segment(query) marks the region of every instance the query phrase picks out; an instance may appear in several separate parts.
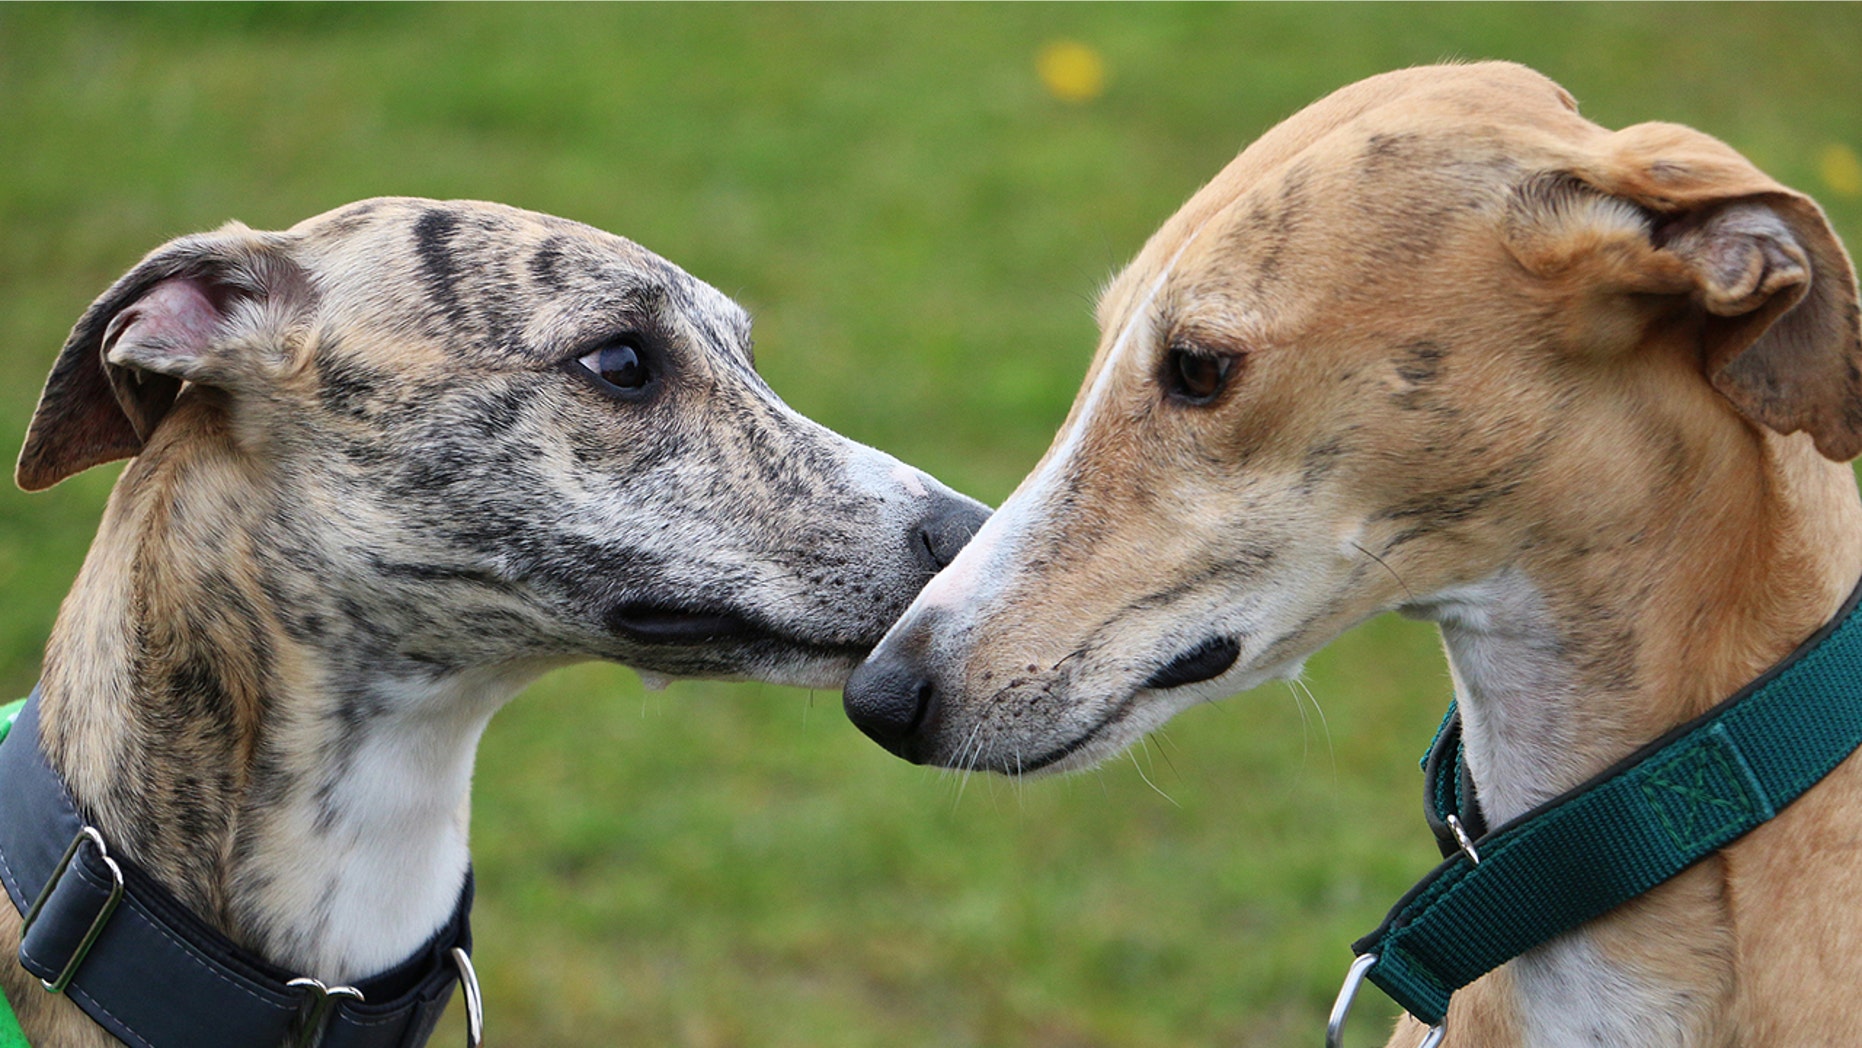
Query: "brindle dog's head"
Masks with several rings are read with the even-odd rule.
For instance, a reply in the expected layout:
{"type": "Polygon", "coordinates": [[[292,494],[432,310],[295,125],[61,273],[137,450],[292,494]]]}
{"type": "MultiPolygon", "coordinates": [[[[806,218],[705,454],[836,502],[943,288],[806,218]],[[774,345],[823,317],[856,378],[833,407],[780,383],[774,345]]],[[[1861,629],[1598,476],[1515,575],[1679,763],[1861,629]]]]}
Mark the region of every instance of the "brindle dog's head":
{"type": "Polygon", "coordinates": [[[1862,396],[1853,272],[1819,210],[1710,137],[1675,125],[1646,124],[1613,133],[1583,119],[1560,87],[1517,65],[1487,64],[1406,70],[1353,85],[1304,110],[1254,143],[1162,227],[1102,298],[1100,346],[1072,412],[1046,457],[951,566],[928,586],[845,691],[850,716],[889,749],[921,762],[1015,771],[1082,766],[1114,753],[1188,706],[1294,672],[1304,658],[1353,624],[1487,577],[1524,550],[1625,544],[1680,500],[1704,456],[1757,456],[1761,432],[1804,432],[1790,446],[1844,460],[1862,448],[1862,396]]]}
{"type": "Polygon", "coordinates": [[[577,223],[494,204],[381,198],[348,206],[277,233],[232,226],[163,245],[103,295],[79,321],[50,378],[19,463],[18,483],[35,491],[94,464],[137,455],[113,501],[132,504],[163,477],[165,526],[186,537],[180,555],[237,562],[208,569],[260,584],[281,627],[299,642],[428,664],[437,672],[516,660],[611,659],[662,675],[737,677],[836,686],[920,588],[982,522],[984,509],[891,457],[836,435],[787,408],[754,372],[747,315],[727,297],[632,242],[577,223]],[[257,536],[234,538],[222,513],[251,521],[257,536]]]}

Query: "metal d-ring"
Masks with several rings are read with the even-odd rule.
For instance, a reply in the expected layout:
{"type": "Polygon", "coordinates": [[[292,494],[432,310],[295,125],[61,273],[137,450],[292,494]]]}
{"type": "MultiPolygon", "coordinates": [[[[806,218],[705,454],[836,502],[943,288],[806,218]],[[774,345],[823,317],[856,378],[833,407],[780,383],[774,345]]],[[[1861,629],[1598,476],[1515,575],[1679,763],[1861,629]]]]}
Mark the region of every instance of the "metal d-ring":
{"type": "Polygon", "coordinates": [[[1348,971],[1331,1011],[1326,1031],[1326,1048],[1342,1048],[1345,1024],[1356,996],[1371,968],[1377,963],[1378,957],[1374,954],[1365,954],[1355,959],[1348,971]]]}
{"type": "Polygon", "coordinates": [[[458,972],[466,1007],[467,1035],[467,1048],[481,1048],[483,1037],[483,1008],[482,997],[475,970],[466,951],[458,946],[451,949],[451,958],[458,972]]]}
{"type": "MultiPolygon", "coordinates": [[[[1331,1011],[1326,1031],[1325,1048],[1342,1048],[1346,1021],[1356,997],[1372,968],[1376,965],[1378,958],[1376,954],[1366,954],[1357,958],[1350,967],[1331,1011]]],[[[1439,1023],[1428,1030],[1418,1048],[1438,1048],[1444,1038],[1444,1028],[1439,1023]]]]}

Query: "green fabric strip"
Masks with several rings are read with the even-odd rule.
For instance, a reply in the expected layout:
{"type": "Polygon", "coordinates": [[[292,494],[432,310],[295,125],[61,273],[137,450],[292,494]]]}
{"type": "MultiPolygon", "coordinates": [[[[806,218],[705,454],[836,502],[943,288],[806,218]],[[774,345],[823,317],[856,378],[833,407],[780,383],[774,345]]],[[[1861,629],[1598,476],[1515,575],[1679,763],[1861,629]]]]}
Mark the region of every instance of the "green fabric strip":
{"type": "Polygon", "coordinates": [[[1478,839],[1479,865],[1458,853],[1429,874],[1399,902],[1379,929],[1352,946],[1355,952],[1379,957],[1368,976],[1418,1019],[1431,1025],[1442,1022],[1452,992],[1533,947],[1604,913],[1665,881],[1774,816],[1862,746],[1862,616],[1857,610],[1860,587],[1835,621],[1784,662],[1702,718],[1682,726],[1597,778],[1478,839]]]}
{"type": "Polygon", "coordinates": [[[0,995],[0,1048],[30,1048],[29,1043],[19,1024],[10,1002],[0,995]]]}

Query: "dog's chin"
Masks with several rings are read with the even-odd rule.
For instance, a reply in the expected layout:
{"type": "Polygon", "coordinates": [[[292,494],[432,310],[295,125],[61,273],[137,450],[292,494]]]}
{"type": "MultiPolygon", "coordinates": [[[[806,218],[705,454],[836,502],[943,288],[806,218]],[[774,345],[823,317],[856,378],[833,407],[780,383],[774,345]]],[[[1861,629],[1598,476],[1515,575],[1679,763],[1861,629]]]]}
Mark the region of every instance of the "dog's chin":
{"type": "Polygon", "coordinates": [[[989,744],[981,744],[973,740],[968,754],[960,747],[943,746],[941,752],[928,762],[951,770],[964,771],[979,770],[1026,778],[1063,774],[1090,769],[1121,753],[1139,740],[1150,729],[1130,727],[1122,720],[1097,723],[1070,737],[1049,737],[995,740],[989,744]]]}
{"type": "Polygon", "coordinates": [[[1276,679],[1297,678],[1304,661],[1300,657],[1263,669],[1241,665],[1208,680],[1173,688],[1138,687],[1098,706],[1104,712],[1083,722],[1058,726],[1072,729],[1033,736],[1000,736],[991,738],[966,725],[942,727],[937,748],[920,762],[961,771],[984,770],[1023,778],[1087,770],[1117,756],[1191,706],[1216,701],[1276,679]]]}
{"type": "Polygon", "coordinates": [[[798,653],[793,659],[761,667],[750,676],[769,683],[810,689],[839,690],[864,658],[864,652],[843,656],[798,653]]]}
{"type": "Polygon", "coordinates": [[[863,651],[842,655],[824,653],[816,649],[784,648],[778,645],[758,644],[754,652],[715,650],[675,657],[670,653],[655,653],[656,657],[630,657],[621,660],[635,669],[650,689],[657,690],[675,680],[749,681],[819,690],[839,690],[862,660],[863,651]]]}

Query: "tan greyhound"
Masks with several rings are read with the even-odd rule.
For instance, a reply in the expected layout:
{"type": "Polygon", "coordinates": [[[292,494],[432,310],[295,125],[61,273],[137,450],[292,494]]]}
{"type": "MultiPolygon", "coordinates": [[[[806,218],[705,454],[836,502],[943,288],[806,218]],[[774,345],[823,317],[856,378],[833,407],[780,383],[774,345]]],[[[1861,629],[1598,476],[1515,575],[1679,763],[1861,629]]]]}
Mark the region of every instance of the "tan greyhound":
{"type": "MultiPolygon", "coordinates": [[[[381,978],[450,925],[466,875],[469,786],[477,740],[495,710],[546,668],[595,657],[651,672],[836,686],[983,519],[983,508],[892,458],[826,430],[785,406],[754,372],[747,315],[732,300],[634,243],[574,222],[489,203],[382,198],[351,205],[277,233],[232,226],[158,247],[83,314],[53,369],[18,466],[21,486],[36,490],[95,464],[132,455],[48,644],[38,709],[43,757],[98,837],[73,852],[98,873],[106,848],[209,930],[210,948],[244,951],[205,982],[228,987],[226,1011],[261,1000],[305,1009],[289,1022],[293,1044],[316,1044],[330,1023],[353,1019],[330,1043],[413,1045],[425,1040],[436,1006],[388,1030],[379,998],[408,980],[381,978]]],[[[100,970],[142,902],[126,897],[95,944],[57,953],[76,981],[54,996],[11,959],[20,944],[21,913],[0,903],[0,982],[35,1046],[89,1048],[117,1041],[156,1048],[276,1048],[216,1027],[218,1003],[165,999],[202,950],[191,949],[152,970],[100,970]],[[167,1036],[177,1016],[201,1025],[167,1036]]],[[[36,896],[14,890],[19,857],[9,845],[0,864],[16,906],[36,896]]]]}
{"type": "MultiPolygon", "coordinates": [[[[1101,299],[1102,340],[1079,397],[1048,454],[961,555],[922,592],[846,689],[849,714],[882,744],[917,762],[1012,772],[1085,767],[1119,751],[1184,708],[1297,672],[1303,659],[1355,624],[1391,609],[1439,623],[1453,673],[1478,800],[1496,824],[1528,811],[1738,690],[1830,619],[1862,576],[1862,508],[1847,460],[1862,450],[1862,355],[1854,274],[1820,209],[1705,133],[1657,122],[1612,132],[1585,120],[1560,86],[1516,64],[1476,64],[1395,71],[1342,89],[1262,136],[1164,224],[1101,299]]],[[[1445,1042],[1456,1047],[1862,1045],[1862,763],[1852,757],[1779,817],[1637,900],[1527,953],[1454,996],[1445,1042]]],[[[1406,1020],[1391,1044],[1416,1045],[1423,1030],[1406,1020]]]]}

